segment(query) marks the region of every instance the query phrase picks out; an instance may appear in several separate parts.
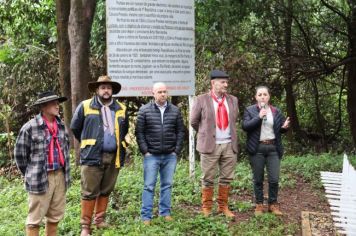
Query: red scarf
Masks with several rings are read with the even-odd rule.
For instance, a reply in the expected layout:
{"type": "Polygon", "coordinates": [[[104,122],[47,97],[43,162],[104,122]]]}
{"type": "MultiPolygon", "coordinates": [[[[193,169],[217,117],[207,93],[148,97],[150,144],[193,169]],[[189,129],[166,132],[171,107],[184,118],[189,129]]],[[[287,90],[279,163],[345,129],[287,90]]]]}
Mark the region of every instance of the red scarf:
{"type": "Polygon", "coordinates": [[[42,117],[46,124],[48,128],[49,132],[52,137],[50,141],[49,148],[48,158],[48,162],[49,164],[53,164],[54,157],[54,146],[55,144],[58,151],[59,157],[59,161],[62,167],[63,165],[64,167],[64,158],[62,153],[61,150],[57,135],[58,133],[58,126],[55,118],[53,122],[49,122],[43,115],[42,117]],[[52,123],[52,127],[51,125],[52,123]]]}
{"type": "Polygon", "coordinates": [[[216,96],[212,91],[211,94],[211,95],[215,102],[219,103],[218,104],[216,116],[216,121],[217,125],[220,130],[225,130],[228,126],[229,121],[228,118],[228,113],[226,107],[224,103],[226,98],[226,96],[224,96],[219,102],[216,96]]]}

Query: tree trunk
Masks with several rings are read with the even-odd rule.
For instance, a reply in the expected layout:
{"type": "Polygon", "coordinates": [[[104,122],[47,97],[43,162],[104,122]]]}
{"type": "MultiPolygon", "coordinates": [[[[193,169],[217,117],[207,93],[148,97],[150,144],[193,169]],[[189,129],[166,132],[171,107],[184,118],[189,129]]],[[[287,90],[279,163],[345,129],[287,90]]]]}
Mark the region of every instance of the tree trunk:
{"type": "Polygon", "coordinates": [[[69,18],[69,25],[68,29],[71,52],[71,59],[70,68],[71,76],[72,106],[73,112],[77,105],[83,100],[89,97],[89,92],[87,88],[87,84],[90,80],[89,60],[90,54],[90,46],[89,44],[91,28],[96,5],[96,0],[71,0],[71,8],[69,18]]]}
{"type": "Polygon", "coordinates": [[[318,90],[316,78],[313,78],[311,82],[312,82],[313,91],[314,95],[315,108],[316,112],[316,116],[317,128],[318,132],[321,136],[321,143],[323,150],[321,151],[325,152],[328,152],[328,146],[326,140],[325,126],[326,126],[324,117],[323,116],[320,109],[319,100],[319,90],[318,90]]]}
{"type": "MultiPolygon", "coordinates": [[[[68,98],[71,98],[71,90],[70,67],[70,47],[68,35],[68,22],[70,11],[70,0],[56,0],[56,6],[57,28],[57,36],[58,34],[57,48],[59,56],[59,77],[60,87],[62,95],[68,98]]],[[[70,101],[63,103],[64,115],[64,120],[67,130],[69,130],[70,123],[72,115],[72,106],[70,101]]]]}
{"type": "Polygon", "coordinates": [[[292,26],[293,20],[292,16],[293,12],[293,4],[292,0],[288,0],[287,3],[284,19],[284,48],[285,54],[283,59],[282,57],[283,64],[283,68],[286,79],[285,86],[286,95],[287,113],[290,118],[291,122],[291,128],[295,138],[296,138],[300,141],[301,135],[301,131],[298,117],[297,113],[294,93],[293,88],[293,76],[292,51],[292,26]]]}
{"type": "MultiPolygon", "coordinates": [[[[347,107],[349,116],[350,128],[354,143],[354,148],[356,148],[356,61],[352,60],[347,67],[348,72],[347,81],[348,88],[347,93],[347,107]]],[[[352,12],[350,20],[348,27],[349,41],[349,53],[350,53],[349,57],[356,58],[356,8],[356,3],[350,5],[352,12]]]]}
{"type": "MultiPolygon", "coordinates": [[[[71,0],[71,6],[68,29],[71,52],[71,61],[70,65],[71,81],[71,88],[72,110],[74,112],[78,104],[83,100],[89,97],[89,92],[87,88],[87,85],[90,80],[89,58],[90,56],[90,46],[89,42],[91,29],[96,6],[96,0],[71,0]]],[[[77,142],[73,145],[75,146],[77,163],[79,162],[79,146],[77,142]]]]}

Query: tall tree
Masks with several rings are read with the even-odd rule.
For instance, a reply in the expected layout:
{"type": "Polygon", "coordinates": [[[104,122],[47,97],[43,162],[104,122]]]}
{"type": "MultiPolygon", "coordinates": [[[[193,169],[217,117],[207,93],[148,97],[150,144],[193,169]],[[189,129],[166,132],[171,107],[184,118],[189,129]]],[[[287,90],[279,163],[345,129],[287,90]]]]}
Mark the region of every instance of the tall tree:
{"type": "Polygon", "coordinates": [[[293,87],[294,82],[293,81],[294,68],[293,64],[292,55],[292,35],[293,13],[293,0],[287,0],[286,3],[282,0],[281,2],[283,7],[283,19],[282,17],[284,36],[284,52],[282,57],[281,55],[282,61],[282,66],[284,74],[286,79],[285,86],[286,96],[287,112],[291,119],[291,125],[292,131],[296,134],[295,137],[302,138],[302,134],[300,126],[296,108],[296,104],[293,87]]]}
{"type": "MultiPolygon", "coordinates": [[[[354,143],[354,147],[356,147],[356,0],[350,0],[345,2],[347,3],[341,2],[345,4],[340,7],[331,4],[326,0],[321,0],[322,4],[336,15],[342,19],[346,25],[346,31],[348,46],[347,55],[346,57],[348,60],[343,59],[343,60],[332,68],[346,64],[347,72],[347,106],[349,117],[350,128],[354,143]]],[[[335,26],[335,30],[339,27],[335,26]]]]}
{"type": "Polygon", "coordinates": [[[71,53],[70,68],[71,80],[71,88],[72,110],[74,111],[77,105],[83,100],[89,97],[89,92],[87,88],[87,84],[90,80],[89,60],[90,54],[90,46],[89,42],[91,29],[96,6],[96,0],[71,0],[71,7],[70,11],[68,28],[70,45],[71,53]]]}
{"type": "MultiPolygon", "coordinates": [[[[66,97],[71,98],[71,89],[70,66],[70,47],[68,35],[68,25],[70,10],[70,0],[56,0],[56,6],[57,28],[57,36],[58,34],[57,46],[59,61],[59,78],[61,93],[66,97]]],[[[69,101],[63,104],[65,125],[69,128],[70,122],[72,115],[72,105],[69,101]]]]}
{"type": "MultiPolygon", "coordinates": [[[[87,88],[87,84],[90,80],[90,69],[89,65],[90,49],[90,34],[96,6],[96,0],[71,0],[71,5],[68,28],[70,47],[71,51],[70,62],[71,90],[72,108],[73,113],[79,103],[83,100],[89,97],[89,92],[87,88]]],[[[76,153],[77,164],[79,161],[79,144],[75,140],[74,145],[76,153]]]]}

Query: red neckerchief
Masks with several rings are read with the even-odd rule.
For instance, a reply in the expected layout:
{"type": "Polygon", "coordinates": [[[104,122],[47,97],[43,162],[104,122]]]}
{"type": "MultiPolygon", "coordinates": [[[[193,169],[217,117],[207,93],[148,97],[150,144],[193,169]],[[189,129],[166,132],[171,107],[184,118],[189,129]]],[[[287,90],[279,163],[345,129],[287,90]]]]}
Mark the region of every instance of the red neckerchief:
{"type": "Polygon", "coordinates": [[[217,127],[218,125],[219,129],[224,130],[228,127],[228,121],[229,123],[228,117],[228,113],[225,105],[224,102],[226,98],[226,96],[222,97],[221,101],[218,101],[217,97],[216,96],[213,92],[211,92],[211,96],[214,100],[214,101],[218,103],[216,119],[217,127]]]}
{"type": "Polygon", "coordinates": [[[53,122],[48,121],[43,115],[42,117],[46,124],[48,128],[50,135],[52,136],[50,142],[49,147],[48,158],[48,162],[49,164],[53,164],[54,157],[54,148],[56,148],[57,148],[59,156],[59,161],[62,167],[63,165],[64,167],[64,158],[62,153],[61,150],[57,135],[58,133],[58,126],[55,118],[53,122]],[[57,146],[55,147],[54,147],[54,143],[57,146]],[[51,129],[51,125],[52,123],[52,127],[51,129]]]}

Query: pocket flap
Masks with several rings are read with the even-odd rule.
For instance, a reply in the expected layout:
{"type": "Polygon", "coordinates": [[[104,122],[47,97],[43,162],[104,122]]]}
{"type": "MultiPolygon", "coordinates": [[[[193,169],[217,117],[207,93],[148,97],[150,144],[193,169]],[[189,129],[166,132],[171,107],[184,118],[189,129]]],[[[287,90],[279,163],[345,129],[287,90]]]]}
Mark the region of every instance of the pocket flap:
{"type": "Polygon", "coordinates": [[[91,146],[95,145],[96,141],[96,139],[85,139],[81,141],[81,145],[80,148],[85,148],[87,146],[91,146]]]}

